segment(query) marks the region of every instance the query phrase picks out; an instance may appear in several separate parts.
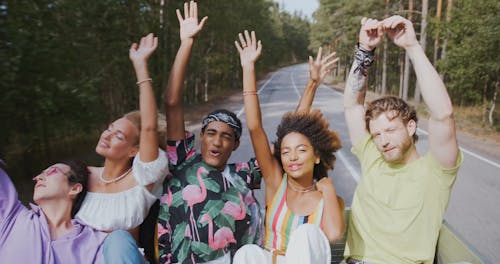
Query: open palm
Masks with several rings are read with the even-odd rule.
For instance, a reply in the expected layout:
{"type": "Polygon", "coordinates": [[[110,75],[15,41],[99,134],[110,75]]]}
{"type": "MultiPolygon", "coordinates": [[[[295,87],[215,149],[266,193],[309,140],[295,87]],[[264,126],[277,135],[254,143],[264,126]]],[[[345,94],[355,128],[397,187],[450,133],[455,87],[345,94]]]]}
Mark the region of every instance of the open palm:
{"type": "Polygon", "coordinates": [[[336,54],[336,52],[333,52],[324,58],[322,60],[322,49],[320,46],[317,56],[315,61],[310,55],[309,58],[309,67],[310,79],[314,81],[321,82],[324,78],[328,72],[332,71],[336,66],[336,62],[340,59],[334,57],[336,54]]]}
{"type": "Polygon", "coordinates": [[[255,32],[253,30],[250,34],[246,29],[243,34],[239,33],[240,44],[235,40],[235,45],[238,50],[240,54],[240,58],[242,67],[246,66],[253,65],[260,55],[262,50],[261,42],[256,40],[255,32]]]}
{"type": "Polygon", "coordinates": [[[198,14],[197,3],[193,1],[189,3],[184,3],[184,18],[183,18],[179,9],[175,10],[179,21],[180,27],[180,39],[185,40],[190,38],[194,38],[202,29],[208,17],[204,17],[199,23],[198,18],[198,14]]]}

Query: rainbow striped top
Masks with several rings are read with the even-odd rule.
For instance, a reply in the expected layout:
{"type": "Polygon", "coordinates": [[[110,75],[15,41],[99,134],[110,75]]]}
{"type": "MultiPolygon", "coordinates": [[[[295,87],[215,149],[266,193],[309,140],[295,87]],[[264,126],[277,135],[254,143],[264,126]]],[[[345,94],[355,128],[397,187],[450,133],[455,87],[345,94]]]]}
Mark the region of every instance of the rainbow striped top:
{"type": "Polygon", "coordinates": [[[266,209],[265,228],[265,235],[264,246],[269,249],[285,251],[286,250],[291,233],[299,226],[303,224],[308,223],[320,226],[323,210],[323,199],[321,199],[316,209],[312,214],[303,216],[296,214],[289,209],[286,204],[287,178],[286,174],[285,174],[279,187],[270,204],[266,209]]]}

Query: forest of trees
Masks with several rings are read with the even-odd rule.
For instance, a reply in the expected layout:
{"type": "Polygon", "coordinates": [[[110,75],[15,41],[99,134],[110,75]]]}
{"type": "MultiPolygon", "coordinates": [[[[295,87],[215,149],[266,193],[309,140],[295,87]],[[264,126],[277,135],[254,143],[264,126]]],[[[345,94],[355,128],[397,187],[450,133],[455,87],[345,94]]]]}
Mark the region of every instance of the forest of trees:
{"type": "MultiPolygon", "coordinates": [[[[51,162],[66,157],[82,156],[92,152],[99,133],[109,122],[127,111],[137,108],[137,93],[133,71],[127,55],[130,44],[149,32],[155,33],[160,39],[159,48],[149,63],[159,107],[163,110],[163,95],[169,71],[179,44],[178,25],[175,9],[183,7],[183,0],[38,0],[8,1],[0,0],[0,106],[0,157],[8,163],[12,175],[28,178],[51,162]]],[[[247,29],[256,31],[265,48],[257,68],[263,73],[291,63],[303,62],[321,46],[336,50],[340,59],[339,78],[345,77],[345,72],[350,66],[352,53],[359,29],[361,17],[366,16],[381,19],[389,15],[398,14],[410,18],[427,53],[443,77],[455,105],[482,105],[491,124],[495,124],[494,108],[499,88],[500,64],[498,48],[500,44],[500,0],[403,0],[399,1],[379,0],[319,0],[320,5],[311,22],[300,14],[291,14],[281,11],[277,2],[270,0],[199,0],[200,16],[209,16],[208,21],[194,48],[188,72],[184,101],[188,104],[196,105],[240,89],[241,70],[234,44],[238,32],[247,29]]],[[[377,60],[370,73],[370,89],[383,94],[395,94],[410,99],[419,99],[414,76],[403,50],[394,47],[389,41],[377,48],[377,60]]]]}
{"type": "MultiPolygon", "coordinates": [[[[28,178],[48,164],[62,158],[80,156],[92,153],[100,132],[109,122],[124,113],[138,107],[136,80],[128,55],[130,44],[151,31],[159,37],[159,47],[150,62],[150,69],[159,106],[163,112],[163,95],[169,71],[179,44],[178,20],[174,9],[183,8],[183,0],[102,0],[98,1],[80,0],[25,0],[0,2],[0,63],[1,67],[0,84],[1,125],[0,134],[0,157],[7,162],[12,175],[28,178]]],[[[278,4],[270,0],[241,1],[237,0],[199,0],[200,16],[209,16],[208,20],[194,47],[186,83],[185,104],[198,104],[219,96],[230,90],[241,90],[241,68],[234,44],[238,33],[246,29],[256,31],[266,49],[259,63],[259,70],[266,71],[307,59],[308,51],[310,22],[299,15],[293,15],[280,11],[278,4]]]]}
{"type": "MultiPolygon", "coordinates": [[[[319,0],[320,6],[314,15],[315,23],[311,24],[310,49],[316,49],[319,45],[336,50],[341,60],[341,73],[346,73],[350,67],[353,48],[358,36],[361,18],[365,16],[381,20],[388,16],[399,15],[409,18],[413,23],[420,43],[444,80],[454,104],[462,106],[480,105],[484,107],[484,115],[489,125],[499,127],[499,110],[495,108],[499,90],[500,62],[498,52],[500,45],[500,1],[494,0],[402,0],[398,1],[376,0],[353,1],[349,0],[319,0]]],[[[405,99],[413,99],[417,105],[420,101],[420,96],[410,64],[404,50],[395,47],[389,40],[376,49],[377,60],[370,73],[369,88],[381,94],[398,95],[405,99]]]]}

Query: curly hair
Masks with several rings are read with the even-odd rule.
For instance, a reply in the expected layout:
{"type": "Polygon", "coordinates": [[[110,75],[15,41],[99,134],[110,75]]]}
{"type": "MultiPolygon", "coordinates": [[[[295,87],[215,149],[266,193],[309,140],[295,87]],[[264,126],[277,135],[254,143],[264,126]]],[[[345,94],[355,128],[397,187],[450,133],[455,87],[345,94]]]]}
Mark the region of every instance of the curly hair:
{"type": "Polygon", "coordinates": [[[290,133],[295,132],[299,133],[308,138],[315,152],[320,157],[320,163],[314,165],[314,179],[318,180],[329,175],[327,171],[334,168],[334,162],[336,158],[334,153],[341,148],[341,141],[336,131],[329,130],[329,123],[328,121],[319,110],[315,109],[308,113],[304,112],[287,112],[282,118],[281,122],[278,126],[276,134],[277,139],[274,143],[274,155],[282,167],[281,158],[281,144],[284,137],[290,133]]]}
{"type": "MultiPolygon", "coordinates": [[[[370,131],[369,122],[384,113],[390,113],[390,118],[391,120],[400,116],[405,126],[410,120],[414,120],[416,124],[418,120],[415,108],[410,105],[400,98],[393,96],[385,96],[374,100],[367,104],[365,116],[365,124],[367,131],[370,131]]],[[[417,134],[414,132],[413,139],[413,143],[417,142],[418,138],[417,134]]]]}

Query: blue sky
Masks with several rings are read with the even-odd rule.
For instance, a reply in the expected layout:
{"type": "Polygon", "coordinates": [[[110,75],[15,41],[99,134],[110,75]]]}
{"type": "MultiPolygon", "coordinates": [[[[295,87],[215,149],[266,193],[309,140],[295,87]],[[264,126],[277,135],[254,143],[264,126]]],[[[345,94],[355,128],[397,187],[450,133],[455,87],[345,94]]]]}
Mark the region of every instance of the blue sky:
{"type": "Polygon", "coordinates": [[[312,13],[317,9],[319,5],[319,1],[317,0],[274,0],[275,2],[279,2],[279,3],[281,7],[284,3],[285,9],[285,10],[291,13],[295,11],[300,11],[305,15],[311,19],[312,17],[312,13]]]}

